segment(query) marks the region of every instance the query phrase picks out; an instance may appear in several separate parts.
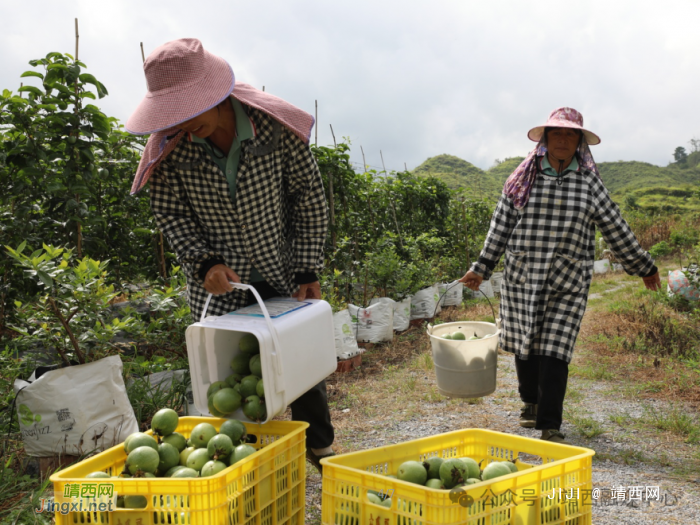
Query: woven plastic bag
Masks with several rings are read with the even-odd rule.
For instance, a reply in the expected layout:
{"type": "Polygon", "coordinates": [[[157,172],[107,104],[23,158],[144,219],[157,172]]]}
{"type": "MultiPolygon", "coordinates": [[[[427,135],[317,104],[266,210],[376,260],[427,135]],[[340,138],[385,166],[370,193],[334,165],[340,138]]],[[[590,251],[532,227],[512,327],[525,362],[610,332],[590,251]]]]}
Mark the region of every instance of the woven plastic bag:
{"type": "Polygon", "coordinates": [[[51,370],[35,379],[35,374],[27,381],[17,379],[14,384],[17,412],[25,451],[29,456],[80,455],[95,451],[102,451],[123,442],[127,436],[139,430],[137,421],[128,397],[122,374],[122,362],[119,356],[111,356],[91,363],[51,370]]]}

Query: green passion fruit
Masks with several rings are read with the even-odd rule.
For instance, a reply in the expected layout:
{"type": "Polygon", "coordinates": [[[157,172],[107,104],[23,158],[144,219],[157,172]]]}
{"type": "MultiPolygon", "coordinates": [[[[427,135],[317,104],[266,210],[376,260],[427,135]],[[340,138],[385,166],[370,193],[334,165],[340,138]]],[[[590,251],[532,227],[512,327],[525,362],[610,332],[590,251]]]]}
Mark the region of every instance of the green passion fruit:
{"type": "Polygon", "coordinates": [[[162,436],[166,436],[174,432],[178,426],[179,416],[175,410],[168,408],[164,408],[157,411],[154,415],[151,422],[151,428],[155,434],[162,436]]]}
{"type": "Polygon", "coordinates": [[[259,353],[259,342],[256,336],[249,333],[245,333],[239,342],[239,350],[246,354],[251,355],[259,353]]]}
{"type": "Polygon", "coordinates": [[[400,465],[397,474],[399,480],[405,481],[421,485],[425,485],[427,480],[428,472],[423,463],[416,461],[406,461],[400,465]]]}
{"type": "Polygon", "coordinates": [[[222,424],[218,433],[227,435],[231,440],[234,445],[240,444],[241,441],[243,441],[247,434],[246,426],[240,421],[236,419],[229,419],[222,424]]]}

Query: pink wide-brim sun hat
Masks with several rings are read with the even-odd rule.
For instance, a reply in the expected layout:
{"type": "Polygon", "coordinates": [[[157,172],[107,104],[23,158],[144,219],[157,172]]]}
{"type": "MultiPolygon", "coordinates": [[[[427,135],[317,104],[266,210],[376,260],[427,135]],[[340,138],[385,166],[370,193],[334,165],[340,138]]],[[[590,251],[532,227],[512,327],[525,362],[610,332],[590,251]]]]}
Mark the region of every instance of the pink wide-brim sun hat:
{"type": "Polygon", "coordinates": [[[126,122],[125,129],[130,133],[137,135],[149,134],[174,127],[203,113],[214,107],[230,95],[235,84],[235,78],[232,68],[225,60],[206,51],[198,39],[186,38],[168,42],[155,49],[144,62],[144,68],[148,91],[136,109],[126,122]]]}
{"type": "Polygon", "coordinates": [[[550,114],[547,122],[543,125],[532,128],[528,133],[528,138],[533,141],[538,142],[542,139],[545,128],[549,127],[568,128],[577,129],[581,130],[586,138],[588,145],[598,145],[602,140],[595,134],[583,127],[583,117],[578,111],[572,108],[563,107],[555,110],[550,114]]]}

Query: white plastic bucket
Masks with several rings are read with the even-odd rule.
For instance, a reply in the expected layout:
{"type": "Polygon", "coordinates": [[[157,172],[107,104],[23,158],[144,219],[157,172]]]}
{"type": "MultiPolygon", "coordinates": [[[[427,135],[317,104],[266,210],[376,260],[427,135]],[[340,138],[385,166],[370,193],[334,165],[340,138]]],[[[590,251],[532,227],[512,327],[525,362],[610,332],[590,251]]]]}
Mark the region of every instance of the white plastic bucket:
{"type": "MultiPolygon", "coordinates": [[[[209,414],[206,392],[214,381],[223,381],[233,372],[230,366],[232,358],[239,353],[239,340],[247,333],[253,334],[259,341],[267,417],[263,423],[284,412],[289,404],[336,370],[337,364],[331,306],[325,301],[312,299],[300,301],[294,298],[274,298],[264,302],[252,286],[234,283],[236,288],[251,289],[259,304],[240,309],[227,315],[205,317],[208,301],[199,322],[189,326],[186,331],[187,348],[195,407],[203,414],[209,414]]],[[[231,417],[245,421],[250,421],[239,408],[231,417]]]]}
{"type": "Polygon", "coordinates": [[[494,323],[464,321],[442,324],[435,326],[429,325],[427,332],[430,338],[436,374],[438,391],[443,395],[448,397],[471,398],[483,397],[494,392],[496,387],[498,337],[501,331],[494,323]],[[451,340],[442,338],[442,336],[457,331],[463,332],[467,338],[473,335],[482,338],[475,340],[451,340]]]}

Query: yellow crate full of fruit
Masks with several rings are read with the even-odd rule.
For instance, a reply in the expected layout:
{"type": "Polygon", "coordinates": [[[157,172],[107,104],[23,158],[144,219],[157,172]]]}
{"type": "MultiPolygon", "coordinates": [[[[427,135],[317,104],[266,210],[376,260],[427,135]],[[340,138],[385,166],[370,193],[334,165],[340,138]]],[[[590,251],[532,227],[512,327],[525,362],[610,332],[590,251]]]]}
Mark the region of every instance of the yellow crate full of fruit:
{"type": "Polygon", "coordinates": [[[345,454],[323,459],[322,524],[327,525],[520,525],[538,524],[587,525],[591,524],[592,458],[594,450],[558,444],[481,429],[466,429],[370,450],[345,454]]]}
{"type": "Polygon", "coordinates": [[[151,431],[130,435],[125,442],[51,476],[57,509],[63,503],[75,502],[81,485],[110,484],[118,504],[102,512],[91,506],[88,511],[55,512],[57,525],[84,523],[111,525],[190,525],[303,524],[305,509],[305,430],[309,425],[303,422],[275,421],[262,425],[221,418],[191,417],[177,418],[175,427],[167,408],[154,415],[151,431]]]}

